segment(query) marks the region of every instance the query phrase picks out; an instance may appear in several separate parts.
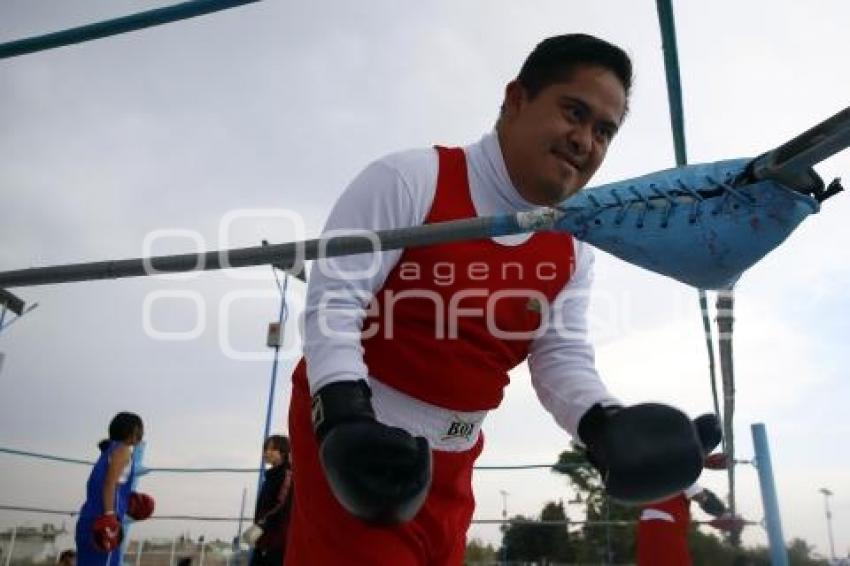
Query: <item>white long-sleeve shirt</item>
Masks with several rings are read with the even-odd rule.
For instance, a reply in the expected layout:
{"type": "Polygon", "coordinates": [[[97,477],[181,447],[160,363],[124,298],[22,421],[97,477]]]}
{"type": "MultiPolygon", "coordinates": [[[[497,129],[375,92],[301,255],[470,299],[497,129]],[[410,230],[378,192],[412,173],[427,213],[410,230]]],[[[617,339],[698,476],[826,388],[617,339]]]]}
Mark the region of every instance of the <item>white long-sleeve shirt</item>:
{"type": "MultiPolygon", "coordinates": [[[[366,308],[402,255],[403,249],[317,260],[311,272],[304,321],[304,352],[307,360],[309,385],[312,393],[328,383],[346,380],[369,379],[360,336],[366,308]]],[[[595,403],[606,405],[617,403],[602,383],[595,368],[593,347],[588,340],[587,312],[592,275],[593,253],[586,244],[575,240],[575,272],[553,302],[552,319],[545,332],[531,342],[528,361],[533,385],[542,404],[563,428],[576,437],[579,419],[595,403]]],[[[328,219],[323,234],[339,231],[392,229],[423,224],[435,198],[439,159],[434,148],[425,148],[396,153],[375,161],[358,175],[339,198],[328,219]]],[[[524,200],[511,183],[495,133],[489,133],[479,141],[464,148],[473,205],[478,217],[531,210],[537,206],[524,200]]],[[[415,432],[423,432],[424,425],[413,421],[429,411],[398,410],[399,392],[391,392],[387,407],[380,407],[386,395],[374,395],[373,404],[380,419],[383,413],[393,424],[415,432]]],[[[531,234],[518,234],[494,239],[502,245],[516,245],[524,242],[531,234]]]]}

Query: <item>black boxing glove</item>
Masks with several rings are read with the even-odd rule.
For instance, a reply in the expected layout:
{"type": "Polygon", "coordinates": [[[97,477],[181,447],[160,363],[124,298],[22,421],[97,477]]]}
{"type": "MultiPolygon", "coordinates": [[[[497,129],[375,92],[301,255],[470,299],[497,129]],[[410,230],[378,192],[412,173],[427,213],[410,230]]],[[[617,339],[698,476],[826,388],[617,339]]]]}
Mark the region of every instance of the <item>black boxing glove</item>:
{"type": "Polygon", "coordinates": [[[411,520],[419,510],[427,497],[431,481],[431,452],[427,440],[422,437],[414,437],[402,429],[388,426],[377,421],[370,400],[372,391],[364,380],[331,383],[323,387],[312,397],[312,420],[319,446],[320,461],[331,489],[338,502],[351,514],[373,524],[396,524],[411,520]]]}
{"type": "Polygon", "coordinates": [[[716,415],[712,413],[706,413],[694,419],[694,425],[696,429],[698,437],[706,455],[710,454],[722,441],[722,432],[720,423],[716,415]]]}
{"type": "MultiPolygon", "coordinates": [[[[670,406],[654,403],[646,403],[627,407],[594,405],[581,419],[578,430],[580,439],[586,445],[588,458],[601,474],[608,494],[613,498],[628,504],[642,504],[664,499],[687,488],[696,481],[702,470],[705,450],[694,422],[681,411],[670,406]]],[[[703,416],[701,428],[709,429],[703,416]]]]}

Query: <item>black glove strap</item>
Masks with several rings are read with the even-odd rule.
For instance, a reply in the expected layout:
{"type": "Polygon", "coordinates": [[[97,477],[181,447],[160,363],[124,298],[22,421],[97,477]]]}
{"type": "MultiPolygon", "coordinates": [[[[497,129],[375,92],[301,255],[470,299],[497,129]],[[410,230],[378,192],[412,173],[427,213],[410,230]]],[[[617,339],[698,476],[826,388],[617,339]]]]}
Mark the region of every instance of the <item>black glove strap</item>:
{"type": "Polygon", "coordinates": [[[312,398],[312,419],[314,430],[320,442],[333,427],[342,422],[369,420],[375,420],[375,415],[370,401],[371,391],[365,380],[343,381],[329,384],[321,388],[312,398]]]}

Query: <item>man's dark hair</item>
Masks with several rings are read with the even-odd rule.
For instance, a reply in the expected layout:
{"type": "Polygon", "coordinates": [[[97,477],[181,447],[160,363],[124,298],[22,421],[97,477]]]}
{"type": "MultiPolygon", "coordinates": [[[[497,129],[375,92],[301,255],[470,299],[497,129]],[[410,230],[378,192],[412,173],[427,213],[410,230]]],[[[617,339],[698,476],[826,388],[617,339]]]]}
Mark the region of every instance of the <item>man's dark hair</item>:
{"type": "Polygon", "coordinates": [[[544,89],[552,84],[569,80],[572,73],[577,67],[588,65],[600,66],[611,71],[623,85],[627,99],[631,88],[633,75],[631,59],[621,48],[588,34],[566,34],[547,38],[538,44],[524,62],[517,78],[518,82],[526,89],[529,98],[533,98],[544,89]]]}
{"type": "Polygon", "coordinates": [[[98,445],[102,452],[109,446],[109,441],[126,441],[130,439],[137,430],[143,431],[144,428],[142,419],[137,414],[129,412],[120,412],[114,416],[110,423],[108,428],[109,438],[102,441],[98,445]]]}

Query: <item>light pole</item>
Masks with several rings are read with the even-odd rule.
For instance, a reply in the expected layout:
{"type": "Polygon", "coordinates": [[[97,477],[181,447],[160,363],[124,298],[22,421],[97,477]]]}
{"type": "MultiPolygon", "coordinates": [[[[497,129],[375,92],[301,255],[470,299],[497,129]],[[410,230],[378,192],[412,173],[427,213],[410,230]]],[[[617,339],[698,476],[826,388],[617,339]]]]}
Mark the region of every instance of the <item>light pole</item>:
{"type": "Polygon", "coordinates": [[[825,512],[827,521],[828,533],[830,548],[830,558],[833,563],[836,559],[832,527],[832,516],[829,504],[829,497],[834,494],[827,488],[822,488],[818,490],[824,495],[825,512]]]}
{"type": "Polygon", "coordinates": [[[243,487],[236,536],[234,537],[232,546],[233,552],[233,564],[235,565],[239,564],[239,557],[241,549],[241,542],[243,518],[245,515],[245,505],[247,488],[243,487]]]}
{"type": "Polygon", "coordinates": [[[502,525],[503,538],[502,551],[502,562],[507,565],[508,561],[507,535],[508,527],[507,497],[511,494],[504,490],[500,490],[499,492],[503,500],[502,517],[504,521],[502,525]]]}

